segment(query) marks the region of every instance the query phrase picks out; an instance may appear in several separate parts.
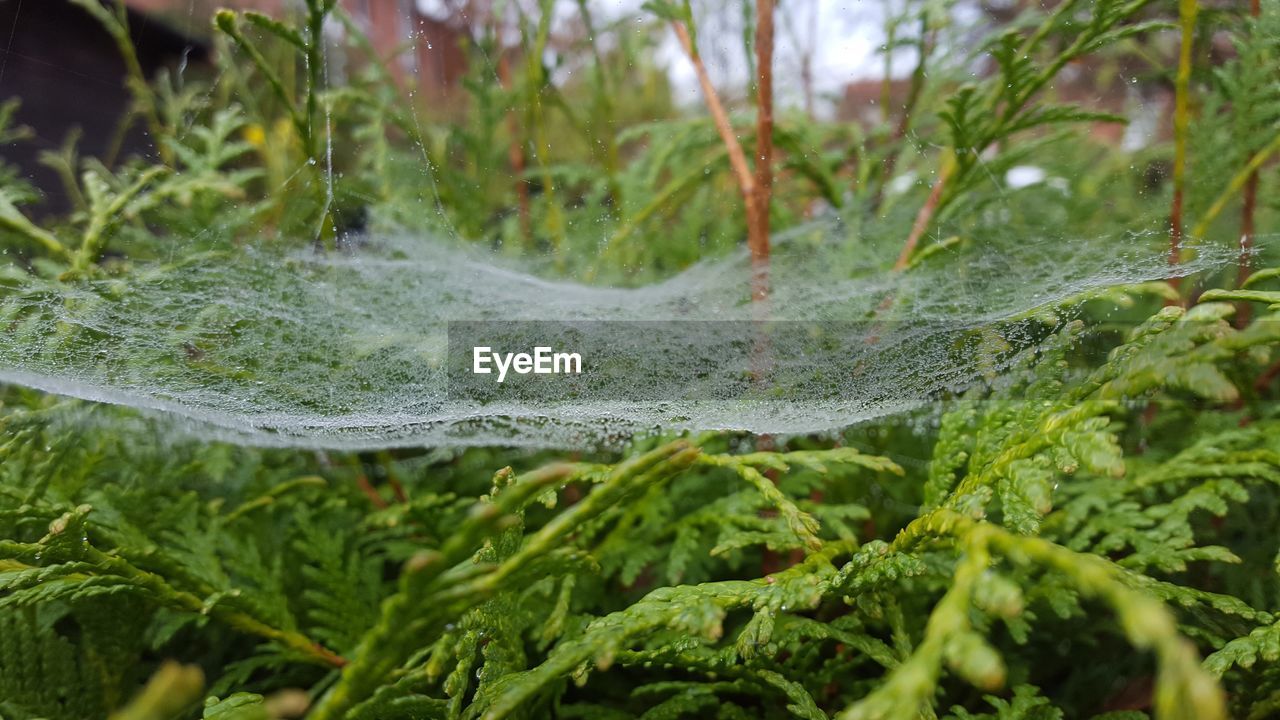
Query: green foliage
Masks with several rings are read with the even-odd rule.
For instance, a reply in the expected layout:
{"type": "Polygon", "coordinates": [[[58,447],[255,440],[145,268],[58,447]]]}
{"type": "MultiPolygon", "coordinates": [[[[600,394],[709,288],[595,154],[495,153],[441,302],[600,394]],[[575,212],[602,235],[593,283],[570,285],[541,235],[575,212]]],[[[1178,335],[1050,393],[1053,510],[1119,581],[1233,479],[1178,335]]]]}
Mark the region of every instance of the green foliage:
{"type": "Polygon", "coordinates": [[[989,159],[982,156],[990,149],[1004,144],[1022,132],[1073,123],[1124,122],[1123,118],[1111,113],[1094,111],[1080,106],[1036,100],[1069,63],[1131,38],[1166,26],[1162,21],[1132,22],[1149,0],[1110,0],[1091,4],[1086,21],[1081,23],[1078,15],[1083,3],[1068,1],[1057,4],[1046,18],[1028,32],[1015,28],[1003,31],[987,42],[985,50],[998,70],[979,84],[966,84],[956,89],[939,115],[949,132],[951,153],[941,174],[949,183],[939,205],[944,208],[992,172],[1002,172],[1026,158],[1034,143],[1011,143],[1006,150],[989,159]],[[1048,52],[1048,37],[1069,31],[1069,44],[1048,52]]]}
{"type": "MultiPolygon", "coordinates": [[[[1280,710],[1280,551],[1272,530],[1280,516],[1280,421],[1274,389],[1280,321],[1275,269],[1258,271],[1241,287],[1208,288],[1188,310],[1167,283],[1090,292],[1051,312],[1077,318],[981,386],[937,399],[921,410],[828,436],[757,440],[730,435],[637,437],[623,453],[566,458],[498,449],[347,454],[242,448],[173,438],[148,417],[5,387],[0,401],[0,718],[262,720],[293,701],[308,718],[881,718],[1266,717],[1280,710]],[[1229,302],[1256,303],[1251,322],[1235,324],[1229,302]]],[[[332,86],[322,77],[325,21],[341,23],[356,50],[372,47],[334,0],[309,0],[295,18],[223,11],[214,18],[223,50],[213,79],[141,78],[122,7],[83,1],[125,54],[133,101],[163,159],[79,159],[73,138],[45,159],[60,171],[76,209],[65,218],[37,223],[27,212],[36,192],[0,163],[0,245],[11,260],[1,279],[5,293],[104,281],[125,294],[143,260],[180,272],[184,262],[229,256],[248,240],[332,251],[361,227],[446,230],[569,273],[630,282],[661,276],[737,246],[743,227],[723,146],[709,120],[679,112],[651,52],[661,37],[624,23],[590,29],[571,49],[550,53],[550,4],[519,20],[529,52],[498,81],[503,49],[492,28],[475,33],[462,121],[406,103],[377,63],[332,86]],[[590,57],[590,72],[553,82],[572,51],[590,57]]],[[[1140,170],[1168,160],[1167,142],[1131,155],[1064,129],[1119,118],[1053,98],[1058,77],[1085,57],[1158,53],[1167,10],[1139,0],[1066,1],[998,28],[979,46],[991,73],[974,82],[970,57],[947,58],[931,39],[951,22],[940,4],[911,5],[898,23],[921,21],[914,89],[902,116],[865,129],[780,112],[774,140],[781,154],[774,224],[793,227],[824,203],[851,228],[850,265],[889,266],[927,188],[893,181],[936,167],[944,188],[931,242],[903,271],[952,260],[951,251],[997,226],[1053,228],[1148,243],[1124,232],[1166,222],[1168,206],[1140,170]],[[998,178],[1025,160],[1065,180],[1007,191],[998,178]]],[[[1249,170],[1274,183],[1276,5],[1256,20],[1205,12],[1200,28],[1230,32],[1237,56],[1196,80],[1203,99],[1193,138],[1189,209],[1216,229],[1249,170]]],[[[998,347],[1001,333],[1048,335],[1041,312],[979,338],[998,347]]],[[[11,102],[0,106],[0,144],[28,141],[11,102]]],[[[657,17],[693,23],[689,4],[648,3],[657,17]]],[[[24,332],[22,305],[5,302],[0,330],[24,332]]]]}
{"type": "MultiPolygon", "coordinates": [[[[1225,717],[1224,700],[1212,678],[1274,660],[1273,617],[1226,593],[1243,561],[1217,521],[1280,480],[1274,417],[1204,432],[1196,442],[1168,441],[1135,455],[1128,427],[1153,405],[1168,424],[1194,422],[1193,401],[1228,405],[1243,398],[1231,378],[1280,341],[1274,317],[1237,330],[1226,321],[1230,306],[1208,304],[1187,312],[1168,307],[1137,328],[1095,368],[1080,367],[1079,324],[1030,359],[1020,381],[966,394],[940,420],[922,507],[902,524],[870,529],[868,505],[839,498],[913,477],[887,458],[847,448],[734,453],[717,449],[720,438],[639,445],[617,464],[581,461],[497,472],[487,492],[446,465],[387,460],[404,496],[390,505],[382,488],[367,485],[364,462],[317,467],[297,456],[195,445],[149,454],[117,435],[90,430],[77,404],[21,396],[7,413],[3,493],[16,504],[2,516],[0,616],[9,628],[1,659],[12,716],[26,706],[50,713],[41,693],[74,686],[82,708],[123,707],[148,657],[167,656],[214,667],[212,693],[271,693],[300,684],[315,689],[309,718],[515,717],[547,711],[655,717],[729,706],[745,716],[883,718],[935,713],[966,697],[943,678],[990,693],[993,716],[966,702],[954,717],[1052,717],[1101,710],[1096,694],[1045,696],[1029,686],[1051,681],[1028,661],[1047,651],[1040,639],[1066,632],[1099,644],[1120,636],[1155,658],[1155,711],[1162,717],[1225,717]],[[17,674],[29,652],[51,653],[36,679],[17,674]],[[1201,670],[1192,641],[1220,649],[1201,670]],[[787,552],[801,559],[786,569],[757,570],[787,552]],[[79,680],[101,663],[117,672],[79,680]]],[[[208,705],[206,717],[258,707],[250,695],[208,705]]],[[[1143,665],[1102,661],[1123,677],[1140,678],[1143,665]]]]}

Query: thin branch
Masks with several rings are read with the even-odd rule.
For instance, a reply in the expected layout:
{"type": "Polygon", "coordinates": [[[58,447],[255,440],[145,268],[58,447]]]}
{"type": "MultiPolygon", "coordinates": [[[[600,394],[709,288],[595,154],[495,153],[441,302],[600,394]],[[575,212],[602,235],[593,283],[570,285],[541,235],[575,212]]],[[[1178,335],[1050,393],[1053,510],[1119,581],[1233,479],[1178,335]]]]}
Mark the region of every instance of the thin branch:
{"type": "MultiPolygon", "coordinates": [[[[973,166],[973,159],[979,159],[986,150],[1013,133],[1031,126],[1017,123],[1026,120],[1025,108],[1033,96],[1048,85],[1068,63],[1095,49],[1098,38],[1105,36],[1099,31],[1091,31],[1080,35],[1073,43],[1059,53],[1050,63],[1012,93],[997,85],[989,86],[984,110],[996,116],[996,122],[968,148],[956,148],[947,157],[938,179],[924,205],[918,213],[911,232],[895,266],[898,271],[909,266],[912,253],[935,215],[959,195],[946,192],[948,182],[967,177],[973,166]],[[965,151],[966,162],[960,164],[954,152],[965,151]]],[[[1018,54],[1027,56],[1047,37],[1062,19],[1070,15],[1081,0],[1065,0],[1019,45],[1018,54]]],[[[1124,9],[1123,15],[1127,16],[1136,12],[1150,0],[1132,0],[1124,9]]],[[[1196,0],[1180,0],[1186,4],[1196,7],[1196,0]]]]}
{"type": "MultiPolygon", "coordinates": [[[[1192,50],[1198,5],[1198,0],[1180,0],[1179,5],[1181,40],[1175,87],[1175,112],[1174,116],[1175,150],[1173,177],[1173,195],[1170,217],[1170,236],[1169,265],[1178,265],[1181,259],[1180,255],[1183,242],[1183,212],[1188,129],[1189,125],[1189,89],[1192,65],[1192,50]]],[[[1169,281],[1176,289],[1179,284],[1179,278],[1173,276],[1169,281]]]]}
{"type": "Polygon", "coordinates": [[[21,213],[6,194],[0,191],[0,230],[5,230],[26,238],[39,245],[52,254],[68,262],[74,260],[74,255],[56,236],[32,223],[26,216],[21,213]]]}
{"type": "Polygon", "coordinates": [[[754,300],[761,301],[767,298],[769,290],[768,276],[770,248],[770,211],[773,180],[773,106],[772,73],[774,38],[774,0],[757,0],[757,19],[755,45],[757,56],[758,88],[755,181],[754,185],[756,218],[749,217],[748,242],[753,267],[752,294],[754,300]]]}
{"type": "Polygon", "coordinates": [[[730,164],[741,191],[745,197],[753,193],[754,179],[744,153],[727,114],[712,84],[700,56],[694,47],[686,26],[682,23],[673,21],[672,26],[677,38],[693,66],[714,124],[726,148],[729,158],[730,164]]]}
{"type": "MultiPolygon", "coordinates": [[[[1254,243],[1256,202],[1259,181],[1258,168],[1253,166],[1244,186],[1241,222],[1241,232],[1238,262],[1237,286],[1242,288],[1251,273],[1251,256],[1254,243]]],[[[1236,321],[1238,326],[1242,327],[1248,323],[1252,309],[1248,303],[1238,303],[1236,321]]],[[[1250,10],[1255,22],[1261,15],[1261,0],[1252,0],[1250,10]]]]}
{"type": "Polygon", "coordinates": [[[752,264],[752,300],[758,302],[768,299],[769,232],[768,209],[772,185],[772,45],[773,39],[772,0],[758,0],[758,10],[768,14],[757,21],[758,90],[760,101],[757,108],[757,166],[754,172],[748,163],[741,144],[685,24],[672,20],[673,31],[693,66],[714,124],[726,148],[730,164],[744,201],[747,219],[748,243],[752,264]]]}
{"type": "Polygon", "coordinates": [[[926,201],[917,214],[910,233],[893,267],[894,271],[901,271],[907,268],[922,236],[929,226],[939,207],[949,179],[955,166],[953,156],[948,156],[937,179],[926,201]]]}
{"type": "MultiPolygon", "coordinates": [[[[1277,134],[1271,141],[1251,157],[1242,170],[1233,177],[1193,229],[1190,235],[1193,240],[1203,238],[1209,226],[1225,208],[1232,197],[1243,188],[1245,192],[1244,201],[1246,208],[1241,222],[1249,234],[1253,233],[1252,203],[1256,203],[1256,182],[1258,170],[1273,154],[1280,152],[1280,134],[1277,134]],[[1255,196],[1251,198],[1248,193],[1250,179],[1255,182],[1255,196]]],[[[1248,255],[1242,255],[1242,261],[1247,266],[1248,255]]],[[[1239,279],[1241,284],[1247,279],[1247,275],[1239,279]]]]}
{"type": "Polygon", "coordinates": [[[283,81],[270,62],[263,56],[259,50],[239,29],[237,13],[223,8],[215,16],[215,25],[248,57],[270,87],[289,117],[310,158],[309,125],[303,115],[298,109],[294,99],[284,85],[283,81]]]}

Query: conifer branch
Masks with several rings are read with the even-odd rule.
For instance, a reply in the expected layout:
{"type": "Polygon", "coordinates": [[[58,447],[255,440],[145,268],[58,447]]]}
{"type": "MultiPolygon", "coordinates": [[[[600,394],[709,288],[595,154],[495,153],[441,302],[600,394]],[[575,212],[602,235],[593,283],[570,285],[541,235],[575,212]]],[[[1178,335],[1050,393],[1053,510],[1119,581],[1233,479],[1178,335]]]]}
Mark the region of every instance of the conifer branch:
{"type": "Polygon", "coordinates": [[[85,576],[119,580],[131,589],[136,589],[159,604],[196,615],[207,615],[235,629],[276,643],[296,653],[302,660],[329,667],[341,667],[347,662],[342,657],[296,631],[276,628],[247,613],[223,603],[211,602],[192,593],[176,588],[159,575],[140,569],[124,558],[107,554],[89,543],[84,521],[93,508],[82,506],[73,512],[66,513],[52,523],[48,534],[39,543],[22,543],[0,539],[0,558],[20,561],[35,567],[64,564],[83,569],[85,576]]]}

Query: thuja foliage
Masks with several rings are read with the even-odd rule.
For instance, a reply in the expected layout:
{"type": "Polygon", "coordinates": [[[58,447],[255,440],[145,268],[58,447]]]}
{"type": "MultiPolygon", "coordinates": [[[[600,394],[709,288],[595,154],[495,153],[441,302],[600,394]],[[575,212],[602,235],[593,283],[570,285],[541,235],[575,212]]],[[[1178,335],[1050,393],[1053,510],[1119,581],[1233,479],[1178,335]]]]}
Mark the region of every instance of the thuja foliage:
{"type": "MultiPolygon", "coordinates": [[[[1280,342],[1280,317],[1264,314],[1242,329],[1233,328],[1229,303],[1160,310],[1091,368],[1078,322],[1043,347],[1018,380],[958,398],[927,423],[852,432],[843,448],[801,442],[765,453],[717,436],[639,441],[619,460],[524,460],[486,476],[492,453],[335,458],[201,444],[146,444],[151,423],[114,413],[110,428],[94,427],[97,411],[69,401],[9,391],[5,412],[0,519],[0,711],[7,717],[268,717],[293,703],[314,718],[529,717],[1060,717],[1141,708],[1163,717],[1263,716],[1276,700],[1271,667],[1279,654],[1272,524],[1280,497],[1280,425],[1272,402],[1250,382],[1280,342]],[[904,446],[930,449],[927,463],[898,464],[904,446]]],[[[1280,304],[1274,292],[1251,289],[1237,295],[1280,304]]]]}
{"type": "MultiPolygon", "coordinates": [[[[1280,711],[1280,556],[1273,530],[1280,514],[1280,418],[1276,403],[1280,269],[1260,269],[1242,283],[1204,290],[1157,283],[1069,300],[1074,316],[1012,368],[915,413],[824,437],[763,440],[725,435],[637,437],[624,452],[574,456],[494,450],[333,453],[254,449],[176,438],[154,419],[7,387],[0,399],[0,717],[17,719],[508,718],[1266,718],[1280,711]]],[[[304,244],[326,253],[361,226],[441,229],[505,248],[546,249],[558,269],[658,275],[734,243],[741,233],[724,149],[709,121],[679,115],[630,31],[610,50],[590,41],[591,80],[556,85],[540,51],[499,83],[495,33],[480,33],[468,83],[470,122],[420,122],[376,64],[339,86],[318,71],[325,23],[345,24],[350,44],[368,46],[335,2],[312,0],[297,20],[224,12],[216,17],[221,67],[213,79],[129,78],[135,113],[157,146],[155,156],[112,163],[78,156],[73,142],[48,155],[76,209],[67,217],[37,222],[25,210],[37,192],[0,163],[0,243],[14,261],[3,273],[4,292],[106,279],[127,287],[144,260],[166,273],[250,241],[304,244]],[[545,141],[563,127],[581,129],[560,156],[545,141]],[[530,162],[521,170],[506,165],[511,147],[530,162]]],[[[1052,97],[1057,79],[1070,64],[1158,53],[1176,14],[1154,2],[1065,2],[995,30],[974,56],[950,57],[937,49],[948,15],[930,2],[897,21],[920,26],[918,65],[903,114],[872,130],[782,116],[774,129],[781,154],[773,213],[783,228],[824,203],[861,231],[857,252],[893,273],[944,261],[970,228],[1010,221],[1120,237],[1166,219],[1168,142],[1129,155],[1081,140],[1079,125],[1120,119],[1052,97]],[[1011,166],[1034,160],[1068,184],[1007,191],[997,179],[1011,166]],[[918,244],[892,269],[909,227],[918,244]],[[970,70],[979,57],[994,63],[980,79],[970,70]],[[894,178],[934,177],[894,191],[894,178]]],[[[1202,12],[1196,37],[1228,32],[1237,55],[1193,77],[1199,96],[1187,206],[1204,243],[1235,221],[1224,212],[1274,151],[1276,4],[1266,2],[1259,18],[1202,12]]],[[[86,2],[129,58],[127,15],[86,2]]],[[[550,4],[520,28],[530,46],[546,50],[550,4]]],[[[0,107],[0,145],[27,140],[9,104],[0,107]]],[[[1264,192],[1256,219],[1275,219],[1264,192]]]]}

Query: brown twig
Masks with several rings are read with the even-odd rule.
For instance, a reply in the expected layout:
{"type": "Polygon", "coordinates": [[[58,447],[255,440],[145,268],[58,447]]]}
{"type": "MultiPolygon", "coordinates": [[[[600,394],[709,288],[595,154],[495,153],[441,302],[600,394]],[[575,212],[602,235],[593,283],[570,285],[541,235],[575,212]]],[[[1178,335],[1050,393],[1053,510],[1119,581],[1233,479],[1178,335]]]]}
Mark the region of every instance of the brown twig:
{"type": "MultiPolygon", "coordinates": [[[[717,94],[686,25],[678,21],[672,21],[674,32],[693,66],[714,124],[726,149],[730,164],[744,201],[747,224],[747,240],[751,261],[751,293],[753,306],[762,317],[769,294],[770,229],[769,216],[772,188],[773,130],[772,64],[774,37],[774,0],[757,0],[757,17],[755,39],[757,86],[756,151],[754,171],[750,166],[727,113],[717,94]]],[[[763,366],[767,363],[768,344],[764,337],[758,337],[752,356],[753,375],[759,380],[764,376],[763,366]]],[[[766,549],[761,563],[766,574],[781,566],[777,552],[766,549]]],[[[762,434],[758,441],[760,448],[772,448],[774,443],[772,436],[762,434]]]]}
{"type": "Polygon", "coordinates": [[[754,190],[756,197],[754,218],[749,216],[748,241],[753,270],[753,299],[759,302],[768,296],[768,269],[770,249],[770,209],[773,181],[773,111],[772,68],[774,41],[774,12],[775,0],[757,0],[757,17],[755,46],[757,57],[758,87],[755,181],[754,190]]]}
{"type": "MultiPolygon", "coordinates": [[[[1251,273],[1251,255],[1254,242],[1256,201],[1259,181],[1258,171],[1256,168],[1251,171],[1244,188],[1243,195],[1237,286],[1242,287],[1251,273]]],[[[1248,324],[1251,316],[1251,304],[1242,302],[1237,304],[1236,322],[1238,327],[1243,327],[1248,324]]],[[[1251,15],[1255,20],[1261,16],[1261,0],[1252,0],[1250,9],[1251,15]]]]}
{"type": "Polygon", "coordinates": [[[388,486],[397,502],[403,503],[407,503],[409,499],[408,493],[398,477],[394,467],[394,459],[390,451],[383,450],[378,453],[376,459],[379,464],[383,468],[388,486]]]}
{"type": "Polygon", "coordinates": [[[727,150],[731,167],[744,197],[750,196],[754,181],[744,153],[727,114],[712,84],[700,56],[694,47],[686,26],[682,23],[673,21],[672,25],[677,38],[690,60],[693,66],[714,124],[727,150]]]}
{"type": "MultiPolygon", "coordinates": [[[[1175,148],[1173,179],[1173,194],[1170,216],[1170,234],[1169,265],[1174,266],[1180,264],[1183,239],[1183,214],[1187,140],[1189,125],[1189,89],[1192,67],[1192,49],[1198,4],[1198,0],[1180,0],[1179,7],[1181,34],[1179,57],[1175,86],[1174,138],[1175,148]]],[[[1176,290],[1180,285],[1180,279],[1175,276],[1168,280],[1176,290]]]]}
{"type": "Polygon", "coordinates": [[[382,498],[364,473],[362,472],[357,475],[356,480],[357,487],[369,500],[374,507],[378,509],[384,509],[388,508],[388,503],[382,498]]]}
{"type": "Polygon", "coordinates": [[[752,270],[751,289],[753,302],[762,302],[768,298],[768,274],[770,247],[769,230],[769,208],[772,187],[773,121],[772,86],[773,0],[757,0],[757,19],[756,38],[758,98],[757,110],[756,167],[752,170],[726,111],[712,83],[687,27],[683,22],[671,21],[678,40],[693,66],[714,124],[726,149],[731,167],[744,201],[747,223],[748,241],[752,270]]]}
{"type": "Polygon", "coordinates": [[[937,180],[934,184],[929,196],[918,212],[909,235],[893,268],[895,272],[905,270],[908,266],[920,239],[929,226],[941,202],[948,180],[951,175],[952,162],[945,162],[937,180]]]}

